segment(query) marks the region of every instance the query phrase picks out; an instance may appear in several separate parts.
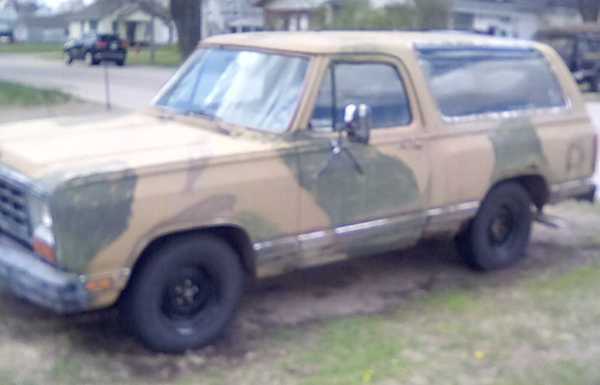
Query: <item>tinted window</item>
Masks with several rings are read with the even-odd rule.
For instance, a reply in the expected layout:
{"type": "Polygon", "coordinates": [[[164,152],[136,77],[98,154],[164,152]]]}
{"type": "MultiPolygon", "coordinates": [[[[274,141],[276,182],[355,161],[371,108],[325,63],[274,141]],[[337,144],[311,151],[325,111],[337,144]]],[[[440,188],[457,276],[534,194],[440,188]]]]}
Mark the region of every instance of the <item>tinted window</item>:
{"type": "Polygon", "coordinates": [[[436,49],[420,49],[420,57],[433,94],[443,115],[451,117],[542,108],[560,107],[566,104],[559,84],[544,57],[533,49],[506,49],[436,48],[436,49]]]}
{"type": "Polygon", "coordinates": [[[339,130],[343,127],[344,107],[350,104],[366,104],[372,108],[373,128],[380,128],[408,125],[411,120],[410,110],[405,88],[398,72],[393,66],[381,63],[337,63],[332,68],[323,81],[314,110],[311,126],[314,130],[323,131],[329,131],[334,127],[339,130]]]}

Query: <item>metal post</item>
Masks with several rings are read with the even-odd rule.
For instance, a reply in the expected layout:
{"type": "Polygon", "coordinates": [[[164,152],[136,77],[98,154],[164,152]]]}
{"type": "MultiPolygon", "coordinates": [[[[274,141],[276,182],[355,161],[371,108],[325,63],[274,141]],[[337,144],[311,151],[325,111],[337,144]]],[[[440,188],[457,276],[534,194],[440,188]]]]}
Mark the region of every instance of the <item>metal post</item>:
{"type": "Polygon", "coordinates": [[[109,111],[111,110],[110,89],[110,83],[108,65],[107,61],[103,61],[104,73],[105,93],[106,110],[109,111]]]}

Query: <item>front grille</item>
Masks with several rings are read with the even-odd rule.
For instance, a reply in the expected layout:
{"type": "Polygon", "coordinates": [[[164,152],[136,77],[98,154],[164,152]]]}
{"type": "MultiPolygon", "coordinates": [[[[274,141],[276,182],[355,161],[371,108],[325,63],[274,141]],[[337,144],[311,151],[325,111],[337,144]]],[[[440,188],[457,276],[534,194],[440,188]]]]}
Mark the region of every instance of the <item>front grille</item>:
{"type": "Polygon", "coordinates": [[[27,204],[27,194],[26,187],[19,183],[6,178],[0,178],[0,230],[6,234],[26,243],[31,243],[31,235],[30,222],[27,204]]]}

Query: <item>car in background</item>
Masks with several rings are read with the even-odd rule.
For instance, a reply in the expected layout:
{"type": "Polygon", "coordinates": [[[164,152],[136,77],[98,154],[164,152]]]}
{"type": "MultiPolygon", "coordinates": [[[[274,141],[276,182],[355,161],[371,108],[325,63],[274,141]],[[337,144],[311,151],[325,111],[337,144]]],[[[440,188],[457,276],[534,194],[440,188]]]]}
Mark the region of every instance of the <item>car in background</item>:
{"type": "Polygon", "coordinates": [[[14,34],[12,30],[0,30],[0,42],[6,42],[10,44],[14,43],[15,41],[14,34]]]}
{"type": "Polygon", "coordinates": [[[600,92],[600,25],[594,24],[581,24],[575,26],[543,29],[537,32],[535,40],[545,43],[553,47],[561,56],[579,84],[589,84],[590,90],[594,92],[600,92]]]}
{"type": "Polygon", "coordinates": [[[125,65],[127,57],[127,41],[120,39],[116,34],[101,34],[92,33],[84,35],[81,39],[74,39],[67,41],[64,46],[64,55],[66,64],[70,65],[76,60],[84,60],[89,66],[97,65],[104,61],[110,61],[114,62],[119,66],[125,65]]]}

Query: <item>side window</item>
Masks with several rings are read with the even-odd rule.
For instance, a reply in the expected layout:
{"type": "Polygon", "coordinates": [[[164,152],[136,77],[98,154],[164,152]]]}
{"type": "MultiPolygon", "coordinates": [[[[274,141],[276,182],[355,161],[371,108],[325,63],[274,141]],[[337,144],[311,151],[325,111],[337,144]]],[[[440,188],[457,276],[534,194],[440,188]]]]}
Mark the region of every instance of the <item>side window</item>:
{"type": "Polygon", "coordinates": [[[456,117],[513,111],[560,107],[564,107],[566,103],[561,86],[546,60],[539,52],[530,49],[470,48],[434,48],[420,50],[421,63],[428,78],[431,90],[443,115],[447,117],[456,117]]]}
{"type": "Polygon", "coordinates": [[[372,108],[373,128],[382,128],[402,126],[409,124],[412,119],[407,94],[400,75],[392,65],[381,63],[348,63],[344,62],[334,64],[324,79],[318,96],[310,127],[315,131],[329,131],[343,128],[344,108],[350,104],[366,104],[372,108]]]}

